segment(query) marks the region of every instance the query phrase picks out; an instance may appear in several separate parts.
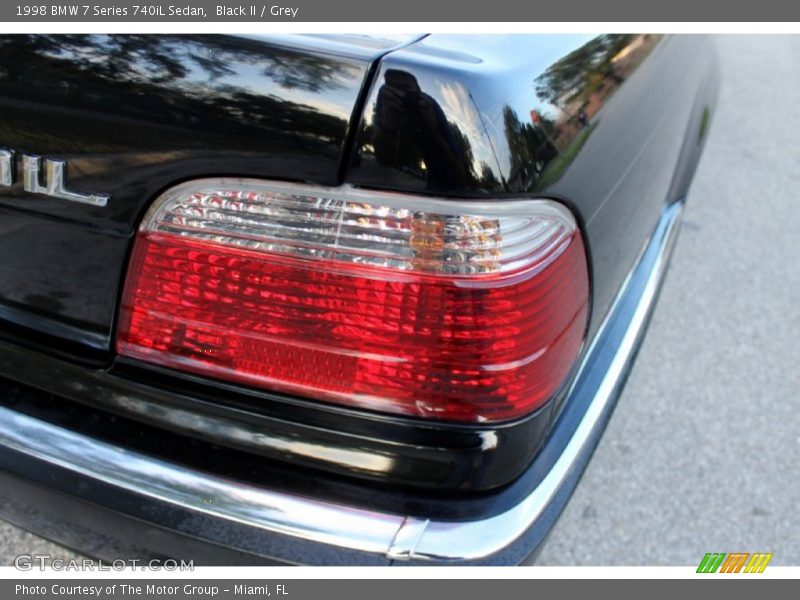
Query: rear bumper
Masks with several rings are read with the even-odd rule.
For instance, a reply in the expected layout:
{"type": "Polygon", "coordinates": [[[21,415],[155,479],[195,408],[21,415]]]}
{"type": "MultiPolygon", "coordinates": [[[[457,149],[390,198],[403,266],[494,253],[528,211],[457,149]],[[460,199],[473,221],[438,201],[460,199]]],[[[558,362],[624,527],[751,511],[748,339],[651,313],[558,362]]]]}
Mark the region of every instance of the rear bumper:
{"type": "Polygon", "coordinates": [[[253,564],[263,562],[315,564],[516,564],[535,552],[554,524],[578,482],[608,420],[634,360],[665,273],[681,215],[682,203],[667,204],[653,233],[581,363],[562,411],[549,437],[525,475],[535,482],[531,492],[505,511],[489,517],[460,521],[433,520],[379,512],[273,491],[202,472],[122,448],[0,406],[0,517],[41,535],[100,558],[184,558],[207,564],[253,564]]]}

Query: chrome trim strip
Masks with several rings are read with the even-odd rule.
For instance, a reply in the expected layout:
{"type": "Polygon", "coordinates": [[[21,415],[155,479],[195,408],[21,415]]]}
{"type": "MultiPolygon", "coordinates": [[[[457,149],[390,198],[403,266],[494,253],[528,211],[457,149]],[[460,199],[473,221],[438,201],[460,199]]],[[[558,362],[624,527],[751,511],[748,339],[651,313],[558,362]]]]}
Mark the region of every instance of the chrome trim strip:
{"type": "Polygon", "coordinates": [[[394,560],[400,560],[405,561],[409,560],[413,554],[419,540],[425,531],[430,522],[428,519],[423,519],[412,517],[407,517],[400,526],[393,542],[387,553],[387,557],[394,560]]]}
{"type": "Polygon", "coordinates": [[[170,504],[187,507],[207,515],[257,528],[275,534],[379,555],[398,561],[433,562],[475,561],[497,554],[519,539],[537,521],[570,476],[571,472],[592,447],[592,440],[602,426],[634,356],[663,277],[678,228],[682,204],[667,206],[639,261],[627,279],[582,363],[569,394],[592,394],[588,407],[560,456],[531,494],[506,512],[490,518],[464,522],[435,521],[369,511],[265,489],[180,466],[136,452],[129,451],[0,406],[0,445],[108,484],[170,504]],[[602,368],[599,386],[590,387],[602,368]],[[595,360],[603,351],[610,356],[595,360]]]}
{"type": "Polygon", "coordinates": [[[197,471],[124,449],[16,412],[0,406],[0,445],[66,469],[129,491],[206,514],[283,535],[299,537],[311,541],[341,546],[372,553],[386,554],[404,517],[376,513],[271,491],[197,471]]]}

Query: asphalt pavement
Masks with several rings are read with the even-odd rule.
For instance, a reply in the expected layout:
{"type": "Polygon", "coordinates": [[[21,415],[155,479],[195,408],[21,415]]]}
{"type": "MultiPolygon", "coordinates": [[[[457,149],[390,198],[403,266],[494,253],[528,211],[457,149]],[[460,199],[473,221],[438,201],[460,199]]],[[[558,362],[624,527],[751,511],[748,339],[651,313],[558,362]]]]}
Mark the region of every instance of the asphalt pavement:
{"type": "MultiPolygon", "coordinates": [[[[722,89],[706,148],[690,192],[684,223],[656,312],[633,371],[605,435],[580,484],[536,562],[547,565],[697,565],[706,552],[773,552],[773,564],[800,564],[800,245],[800,36],[723,36],[718,39],[722,70],[722,89]]],[[[75,554],[0,521],[0,564],[9,564],[17,553],[46,553],[68,559],[75,554]]]]}
{"type": "Polygon", "coordinates": [[[684,222],[656,311],[634,369],[602,441],[581,482],[538,559],[537,565],[697,565],[706,552],[774,552],[773,564],[800,564],[800,303],[800,36],[723,36],[718,39],[722,71],[720,99],[704,153],[689,195],[684,222]]]}

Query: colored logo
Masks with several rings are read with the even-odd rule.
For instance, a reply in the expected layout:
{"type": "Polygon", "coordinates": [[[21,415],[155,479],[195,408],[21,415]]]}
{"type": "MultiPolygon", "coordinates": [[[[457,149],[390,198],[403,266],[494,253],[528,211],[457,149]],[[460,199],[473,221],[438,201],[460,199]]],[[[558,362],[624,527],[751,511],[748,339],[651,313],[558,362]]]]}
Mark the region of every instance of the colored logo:
{"type": "Polygon", "coordinates": [[[763,573],[773,556],[773,553],[706,553],[699,565],[696,572],[699,573],[763,573]]]}

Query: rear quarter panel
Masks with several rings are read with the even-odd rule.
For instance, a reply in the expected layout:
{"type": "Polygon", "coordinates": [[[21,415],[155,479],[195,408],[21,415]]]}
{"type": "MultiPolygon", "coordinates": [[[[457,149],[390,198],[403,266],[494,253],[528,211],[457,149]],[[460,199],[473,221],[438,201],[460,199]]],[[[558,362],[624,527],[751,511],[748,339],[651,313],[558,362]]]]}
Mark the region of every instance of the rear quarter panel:
{"type": "Polygon", "coordinates": [[[586,239],[593,281],[593,308],[589,335],[595,332],[659,217],[664,204],[685,194],[691,161],[681,161],[681,156],[698,155],[702,140],[703,111],[713,104],[714,82],[710,77],[715,53],[707,51],[711,40],[702,36],[623,35],[583,36],[568,35],[493,36],[434,35],[383,58],[368,96],[347,174],[348,183],[404,191],[486,199],[513,196],[557,198],[572,207],[582,225],[586,239]]]}

